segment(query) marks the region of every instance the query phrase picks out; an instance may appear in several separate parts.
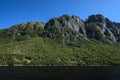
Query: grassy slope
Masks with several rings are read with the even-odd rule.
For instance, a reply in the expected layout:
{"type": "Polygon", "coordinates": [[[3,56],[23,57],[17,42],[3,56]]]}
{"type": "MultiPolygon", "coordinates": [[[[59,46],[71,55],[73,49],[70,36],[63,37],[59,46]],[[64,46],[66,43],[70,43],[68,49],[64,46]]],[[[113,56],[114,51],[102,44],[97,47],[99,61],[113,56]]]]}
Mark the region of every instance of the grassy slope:
{"type": "Polygon", "coordinates": [[[79,39],[81,40],[74,42],[70,42],[66,44],[68,45],[63,45],[53,40],[47,38],[43,38],[39,37],[40,38],[33,38],[29,40],[19,41],[20,42],[12,41],[8,42],[2,41],[0,43],[0,64],[3,65],[40,65],[120,65],[120,46],[118,43],[117,45],[101,43],[97,41],[93,40],[89,41],[84,39],[79,39]]]}

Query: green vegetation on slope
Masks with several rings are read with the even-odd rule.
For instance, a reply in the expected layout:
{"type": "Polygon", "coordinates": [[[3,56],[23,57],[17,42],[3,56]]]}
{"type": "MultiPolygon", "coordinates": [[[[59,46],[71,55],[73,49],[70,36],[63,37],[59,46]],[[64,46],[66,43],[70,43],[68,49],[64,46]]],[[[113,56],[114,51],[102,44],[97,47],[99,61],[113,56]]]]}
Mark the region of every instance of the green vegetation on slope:
{"type": "Polygon", "coordinates": [[[36,37],[38,38],[32,38],[28,40],[18,41],[13,41],[11,40],[10,42],[4,41],[4,43],[1,42],[0,45],[0,64],[3,65],[65,65],[86,65],[120,65],[120,45],[118,44],[110,44],[104,43],[94,40],[89,40],[80,38],[79,40],[75,41],[70,41],[65,44],[61,44],[56,41],[52,39],[48,38],[36,37]]]}

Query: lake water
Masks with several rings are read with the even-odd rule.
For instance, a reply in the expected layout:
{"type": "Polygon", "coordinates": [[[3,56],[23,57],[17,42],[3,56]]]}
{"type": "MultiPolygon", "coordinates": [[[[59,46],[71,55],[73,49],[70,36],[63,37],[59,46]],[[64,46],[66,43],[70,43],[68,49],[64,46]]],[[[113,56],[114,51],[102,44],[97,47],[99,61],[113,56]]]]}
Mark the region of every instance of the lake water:
{"type": "Polygon", "coordinates": [[[51,66],[52,67],[48,66],[23,66],[11,67],[3,66],[5,67],[0,67],[0,80],[120,80],[120,67],[118,66],[86,66],[88,67],[81,66],[77,67],[76,65],[76,67],[70,66],[62,67],[64,66],[53,66],[55,67],[51,66]]]}

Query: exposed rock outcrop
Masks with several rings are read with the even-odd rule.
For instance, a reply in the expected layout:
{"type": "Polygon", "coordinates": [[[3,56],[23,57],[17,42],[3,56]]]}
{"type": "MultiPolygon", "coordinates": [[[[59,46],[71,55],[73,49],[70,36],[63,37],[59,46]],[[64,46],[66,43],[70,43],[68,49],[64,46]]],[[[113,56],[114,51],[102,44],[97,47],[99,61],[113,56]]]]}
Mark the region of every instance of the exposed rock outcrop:
{"type": "Polygon", "coordinates": [[[25,38],[35,37],[38,36],[40,32],[44,29],[44,26],[45,24],[41,22],[26,22],[26,23],[15,25],[8,29],[8,33],[7,34],[11,36],[15,39],[19,37],[19,38],[23,37],[22,38],[26,37],[25,38]]]}
{"type": "Polygon", "coordinates": [[[116,23],[111,21],[107,18],[106,19],[103,15],[99,14],[96,14],[98,15],[93,15],[89,16],[87,20],[85,21],[81,20],[79,17],[75,16],[64,15],[60,17],[51,19],[51,20],[47,22],[45,26],[45,30],[46,30],[51,27],[55,27],[59,28],[59,31],[63,29],[60,28],[70,29],[77,32],[86,38],[90,38],[99,40],[100,41],[115,42],[120,41],[120,23],[116,23]]]}
{"type": "Polygon", "coordinates": [[[46,23],[45,28],[46,29],[49,27],[60,27],[73,30],[78,32],[82,34],[82,35],[86,37],[86,33],[84,21],[79,18],[80,17],[74,16],[62,15],[64,16],[62,16],[58,18],[54,18],[47,22],[49,23],[46,23]]]}
{"type": "Polygon", "coordinates": [[[86,30],[88,38],[92,38],[103,41],[107,41],[106,40],[110,42],[117,42],[118,38],[117,40],[115,35],[118,34],[119,34],[119,30],[117,26],[118,25],[114,25],[116,24],[112,22],[111,21],[100,14],[96,14],[98,15],[93,15],[89,16],[87,20],[86,19],[86,24],[87,28],[86,26],[87,29],[86,30]],[[92,29],[88,29],[91,27],[95,27],[92,29]]]}

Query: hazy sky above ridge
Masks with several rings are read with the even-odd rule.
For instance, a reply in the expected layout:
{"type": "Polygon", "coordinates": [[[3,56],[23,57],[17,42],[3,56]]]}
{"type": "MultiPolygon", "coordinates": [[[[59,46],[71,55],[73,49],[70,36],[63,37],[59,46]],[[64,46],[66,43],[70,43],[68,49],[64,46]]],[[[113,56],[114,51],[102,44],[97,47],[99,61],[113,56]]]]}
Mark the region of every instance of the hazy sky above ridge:
{"type": "Polygon", "coordinates": [[[64,14],[75,15],[79,16],[81,19],[85,20],[89,15],[94,14],[102,14],[106,17],[113,21],[120,22],[120,0],[87,0],[0,0],[0,28],[6,28],[16,24],[19,24],[24,22],[35,21],[39,21],[46,22],[50,19],[54,17],[56,17],[60,16],[64,14]]]}

